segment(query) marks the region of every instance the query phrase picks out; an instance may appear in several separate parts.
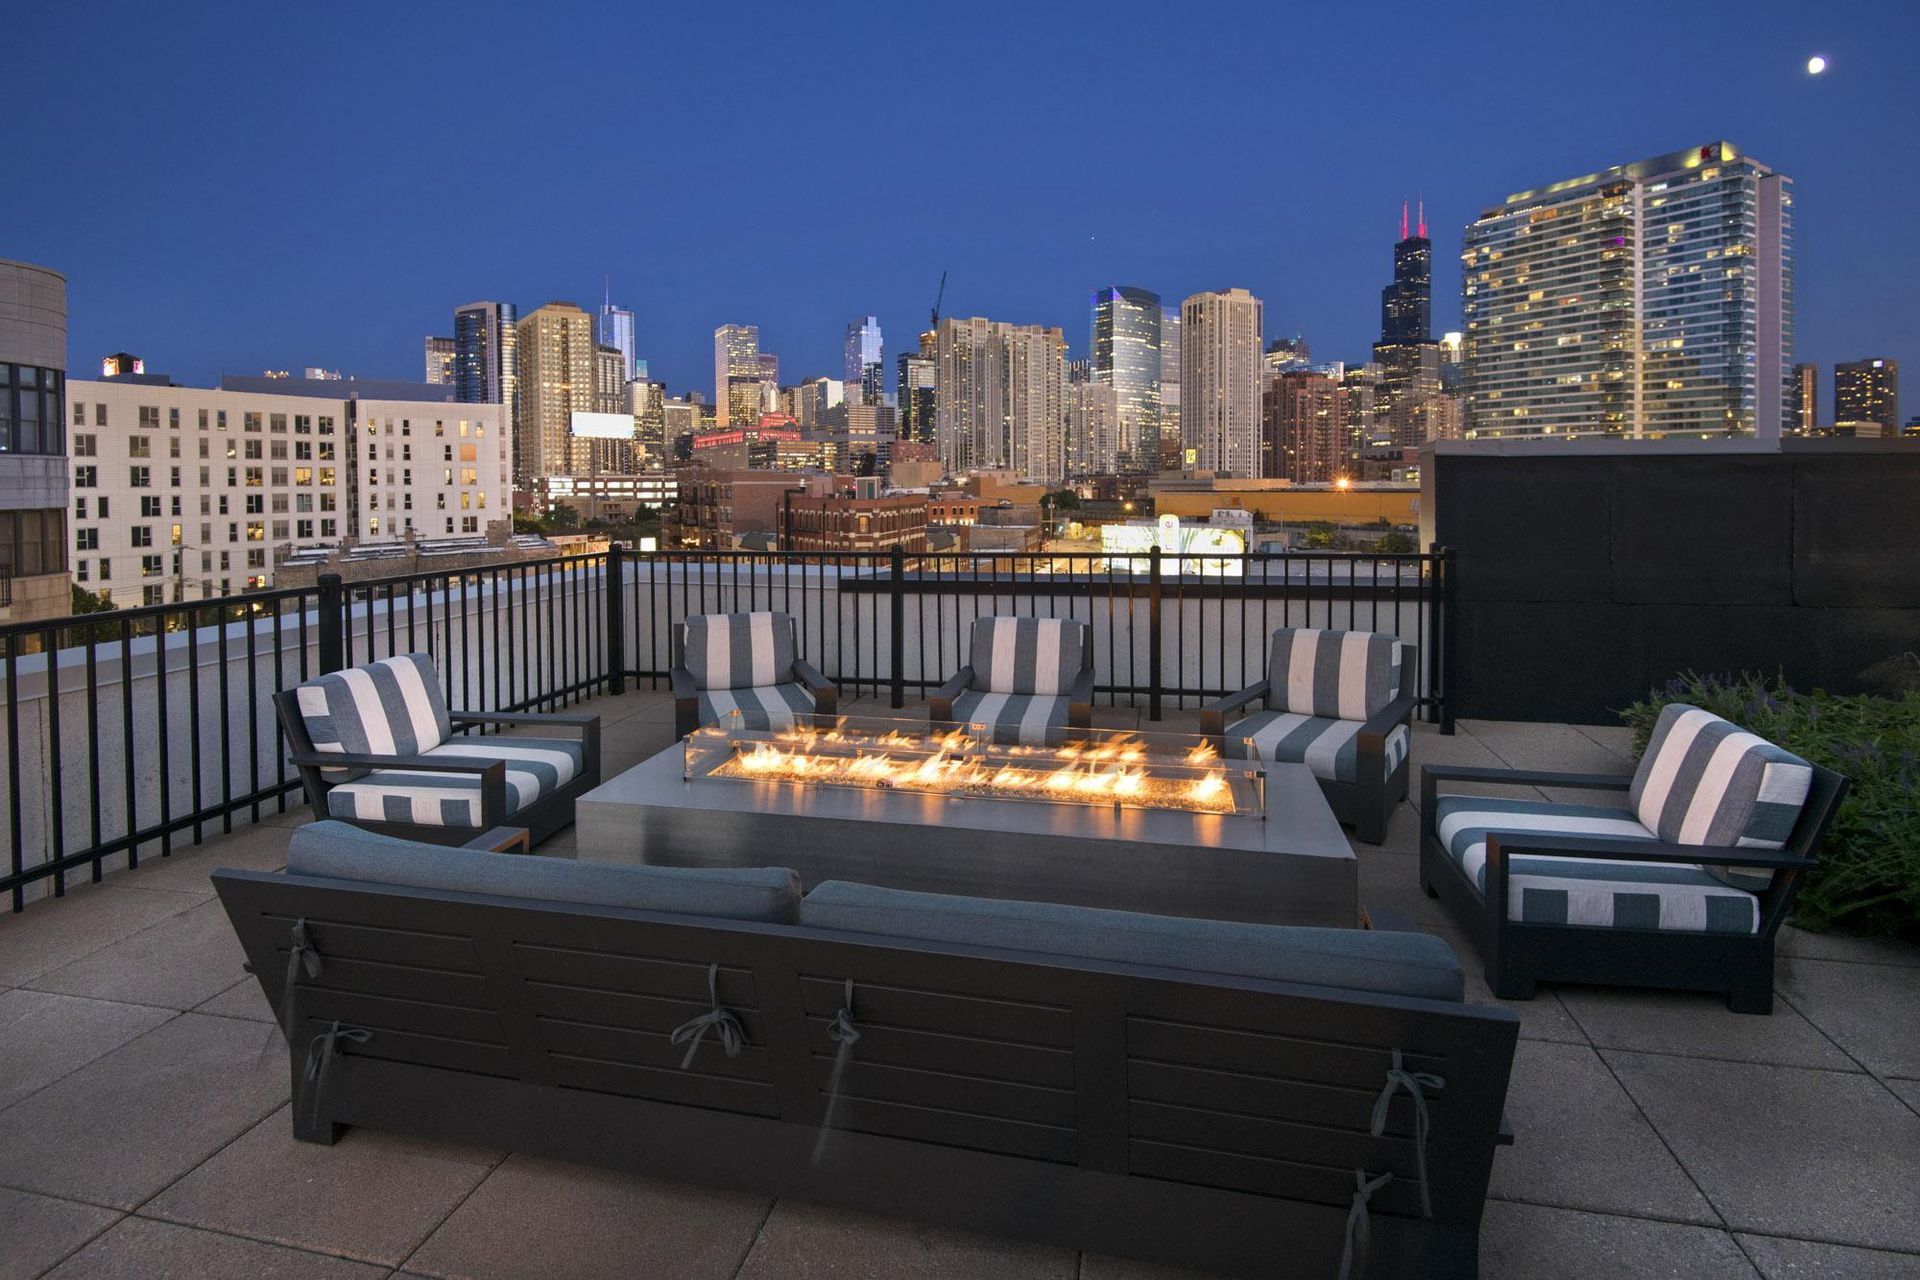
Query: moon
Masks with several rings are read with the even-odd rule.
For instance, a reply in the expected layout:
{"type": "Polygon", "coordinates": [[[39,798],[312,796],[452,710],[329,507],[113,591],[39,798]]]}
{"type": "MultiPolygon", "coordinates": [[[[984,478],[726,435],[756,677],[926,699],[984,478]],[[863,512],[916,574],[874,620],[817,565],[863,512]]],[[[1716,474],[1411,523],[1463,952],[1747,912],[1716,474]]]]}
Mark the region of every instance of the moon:
{"type": "Polygon", "coordinates": [[[1807,74],[1816,76],[1825,72],[1828,67],[1828,61],[1824,56],[1814,55],[1808,59],[1806,66],[1807,74]]]}

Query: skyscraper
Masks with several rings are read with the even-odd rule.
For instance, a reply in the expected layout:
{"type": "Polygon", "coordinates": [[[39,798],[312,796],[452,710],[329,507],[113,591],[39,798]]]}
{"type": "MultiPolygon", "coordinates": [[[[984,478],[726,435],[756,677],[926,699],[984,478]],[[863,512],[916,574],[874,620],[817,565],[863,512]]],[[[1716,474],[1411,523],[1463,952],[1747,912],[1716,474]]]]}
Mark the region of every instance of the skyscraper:
{"type": "Polygon", "coordinates": [[[453,383],[456,349],[454,340],[449,337],[428,336],[424,340],[424,381],[429,384],[441,385],[453,383]]]}
{"type": "Polygon", "coordinates": [[[1118,448],[1102,452],[1113,469],[1137,472],[1158,470],[1161,421],[1162,306],[1158,294],[1131,286],[1114,286],[1094,291],[1091,297],[1091,381],[1114,387],[1120,416],[1118,448]]]}
{"type": "Polygon", "coordinates": [[[885,378],[882,330],[877,318],[870,315],[849,323],[846,328],[844,373],[850,402],[870,405],[883,404],[885,399],[885,378]]]}
{"type": "Polygon", "coordinates": [[[1345,412],[1348,396],[1339,381],[1323,373],[1295,368],[1269,375],[1264,400],[1266,446],[1270,456],[1266,474],[1300,483],[1328,483],[1348,472],[1345,412]]]}
{"type": "Polygon", "coordinates": [[[1792,409],[1790,428],[1796,435],[1811,435],[1816,431],[1818,424],[1818,366],[1811,363],[1801,363],[1794,366],[1792,376],[1792,409]]]}
{"type": "Polygon", "coordinates": [[[454,313],[454,359],[451,375],[457,401],[469,403],[497,403],[504,406],[504,417],[514,430],[515,483],[523,483],[529,476],[521,467],[525,451],[525,426],[520,415],[517,312],[513,303],[482,301],[458,307],[454,313]]]}
{"type": "Polygon", "coordinates": [[[896,391],[897,418],[899,439],[911,443],[934,443],[937,358],[923,355],[916,351],[901,351],[896,358],[898,373],[896,391]]]}
{"type": "Polygon", "coordinates": [[[1261,373],[1263,303],[1246,289],[1196,293],[1184,300],[1181,310],[1183,446],[1189,466],[1238,478],[1255,478],[1260,475],[1261,373]]]}
{"type": "Polygon", "coordinates": [[[632,381],[636,374],[636,357],[634,312],[611,303],[609,280],[599,318],[598,340],[600,344],[618,350],[622,357],[622,382],[632,381]]]}
{"type": "Polygon", "coordinates": [[[714,331],[716,426],[756,426],[759,420],[761,368],[759,358],[757,326],[748,325],[722,325],[714,331]]]}
{"type": "Polygon", "coordinates": [[[1898,360],[1868,357],[1858,361],[1836,364],[1834,374],[1834,423],[1879,423],[1888,437],[1900,433],[1898,374],[1898,360]]]}
{"type": "Polygon", "coordinates": [[[1007,469],[1038,481],[1054,482],[1064,477],[1065,341],[1061,329],[969,318],[943,317],[937,332],[936,441],[948,472],[1007,469]]]}
{"type": "Polygon", "coordinates": [[[1790,417],[1789,368],[1792,345],[1791,181],[1721,141],[1513,195],[1468,226],[1463,257],[1469,437],[1520,437],[1607,434],[1634,436],[1745,434],[1774,440],[1790,417]]]}
{"type": "Polygon", "coordinates": [[[759,412],[752,420],[752,425],[759,425],[759,415],[779,412],[779,360],[776,354],[760,350],[757,357],[759,369],[759,412]]]}
{"type": "Polygon", "coordinates": [[[515,432],[516,482],[523,485],[536,478],[571,473],[574,463],[570,431],[572,413],[597,411],[600,376],[592,316],[573,303],[554,301],[534,310],[517,323],[520,406],[515,432]]]}
{"type": "Polygon", "coordinates": [[[1431,271],[1431,243],[1427,235],[1423,206],[1416,227],[1409,227],[1408,206],[1403,202],[1400,239],[1394,246],[1394,281],[1383,289],[1381,340],[1373,346],[1374,362],[1381,367],[1376,391],[1377,439],[1370,437],[1366,444],[1383,460],[1436,436],[1435,410],[1441,396],[1441,352],[1430,331],[1431,271]]]}
{"type": "Polygon", "coordinates": [[[1382,291],[1381,342],[1387,344],[1431,341],[1431,243],[1428,237],[1422,205],[1416,231],[1409,228],[1408,209],[1403,201],[1400,239],[1394,247],[1394,279],[1382,291]]]}
{"type": "MultiPolygon", "coordinates": [[[[1120,470],[1119,461],[1127,441],[1117,388],[1109,384],[1069,379],[1066,389],[1067,401],[1066,466],[1069,475],[1093,475],[1112,474],[1120,470]]],[[[1129,443],[1137,448],[1137,436],[1129,443]]],[[[1153,442],[1157,453],[1157,433],[1153,442]]]]}
{"type": "Polygon", "coordinates": [[[1182,348],[1181,331],[1181,314],[1178,307],[1163,307],[1161,326],[1161,444],[1160,457],[1151,464],[1155,470],[1168,465],[1178,465],[1182,442],[1181,383],[1182,348]]]}

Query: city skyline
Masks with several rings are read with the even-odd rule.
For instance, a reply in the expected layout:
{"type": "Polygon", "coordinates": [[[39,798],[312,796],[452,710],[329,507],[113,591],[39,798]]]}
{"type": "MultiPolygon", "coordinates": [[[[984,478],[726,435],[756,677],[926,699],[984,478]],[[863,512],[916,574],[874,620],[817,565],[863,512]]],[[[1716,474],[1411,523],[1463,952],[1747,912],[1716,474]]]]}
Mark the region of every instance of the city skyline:
{"type": "MultiPolygon", "coordinates": [[[[1915,178],[1884,162],[1920,139],[1896,92],[1891,57],[1920,18],[1901,6],[1877,6],[1875,21],[1823,20],[1783,6],[1731,28],[1710,14],[1647,10],[1676,42],[1710,34],[1725,56],[1693,67],[1678,87],[1652,61],[1585,73],[1580,81],[1624,108],[1575,116],[1497,147],[1476,144],[1476,118],[1447,67],[1464,53],[1502,67],[1514,93],[1545,92],[1558,72],[1528,62],[1502,28],[1411,10],[1391,43],[1372,42],[1345,18],[1240,13],[1164,39],[1068,21],[1016,47],[1002,30],[967,33],[934,68],[905,73],[872,58],[896,100],[954,92],[980,96],[981,126],[934,140],[931,162],[873,196],[820,190],[805,178],[808,131],[832,116],[832,93],[796,90],[776,113],[752,102],[703,119],[675,89],[690,72],[669,67],[633,95],[650,128],[580,183],[509,184],[476,203],[458,181],[421,178],[419,196],[368,209],[297,182],[304,168],[331,163],[376,176],[412,163],[405,147],[368,126],[375,109],[348,101],[336,128],[293,101],[339,51],[372,47],[406,74],[380,119],[424,110],[479,59],[504,78],[543,74],[561,51],[551,39],[509,40],[491,19],[452,39],[428,15],[386,14],[355,35],[314,19],[311,56],[280,55],[266,17],[210,6],[174,29],[137,14],[111,25],[57,12],[23,14],[25,36],[89,51],[104,82],[139,83],[131,70],[158,45],[173,58],[181,91],[142,109],[140,134],[126,146],[99,150],[123,99],[81,100],[27,143],[29,163],[93,157],[11,221],[8,254],[62,265],[74,297],[71,359],[77,368],[124,348],[189,381],[305,364],[392,378],[418,368],[420,334],[440,332],[447,306],[475,297],[512,299],[524,314],[556,296],[593,309],[610,269],[636,313],[640,358],[676,390],[700,386],[714,326],[753,322],[793,379],[835,370],[847,316],[872,314],[897,335],[920,332],[943,269],[951,273],[943,310],[1061,328],[1080,357],[1087,290],[1121,279],[1171,298],[1239,283],[1266,300],[1271,333],[1304,333],[1325,358],[1360,360],[1377,330],[1380,249],[1408,192],[1423,196],[1434,247],[1434,331],[1458,329],[1460,229],[1514,190],[1724,136],[1796,178],[1802,280],[1795,359],[1824,366],[1872,354],[1914,363],[1920,324],[1898,301],[1908,281],[1881,269],[1874,232],[1920,197],[1915,178]],[[977,146],[1012,109],[996,104],[999,85],[1028,83],[1044,109],[1085,91],[1084,76],[1060,69],[1129,57],[1173,77],[1222,51],[1235,65],[1264,39],[1344,32],[1326,66],[1284,90],[1224,74],[1201,90],[1225,124],[1183,151],[1147,103],[1125,108],[1128,144],[1031,145],[998,165],[977,146]],[[1243,148],[1282,117],[1315,155],[1391,127],[1398,142],[1389,160],[1329,158],[1314,170],[1259,167],[1197,215],[1180,200],[1180,171],[1243,148]],[[634,200],[676,174],[706,174],[703,147],[748,117],[800,160],[775,162],[763,178],[778,204],[634,200]],[[1356,105],[1333,88],[1360,64],[1407,91],[1356,105]],[[212,148],[232,158],[219,201],[181,158],[212,148]],[[268,46],[233,79],[212,74],[218,49],[258,38],[268,46]],[[212,83],[290,108],[241,114],[214,109],[212,83]],[[274,141],[285,129],[311,134],[295,168],[274,141]],[[1154,179],[1140,199],[1117,200],[1153,154],[1154,179]],[[1804,74],[1806,49],[1818,45],[1833,65],[1817,82],[1804,74]],[[1230,20],[1245,38],[1217,50],[1204,29],[1230,20]],[[945,165],[977,176],[931,200],[945,165]],[[122,182],[151,189],[148,202],[108,198],[122,182]],[[1852,173],[1881,173],[1864,200],[1852,173]]],[[[928,20],[908,15],[821,33],[770,15],[782,62],[807,50],[853,58],[928,33],[928,20]]],[[[677,13],[648,35],[648,48],[699,47],[705,21],[677,13]]],[[[565,149],[598,150],[612,138],[600,120],[571,121],[565,149]]],[[[919,131],[913,111],[881,113],[879,146],[919,131]]],[[[487,154],[538,125],[532,119],[499,124],[487,154]]],[[[567,46],[587,75],[604,55],[567,46]]],[[[29,91],[56,61],[22,67],[29,91]]]]}

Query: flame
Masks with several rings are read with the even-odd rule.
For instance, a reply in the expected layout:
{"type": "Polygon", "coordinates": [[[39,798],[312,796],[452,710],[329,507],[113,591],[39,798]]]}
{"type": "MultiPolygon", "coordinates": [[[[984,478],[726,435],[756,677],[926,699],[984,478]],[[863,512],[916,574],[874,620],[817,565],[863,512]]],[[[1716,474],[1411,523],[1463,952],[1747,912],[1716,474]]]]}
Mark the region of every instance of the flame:
{"type": "Polygon", "coordinates": [[[1204,742],[1181,755],[1153,756],[1143,739],[1120,735],[1097,741],[1075,741],[1058,746],[998,745],[971,726],[917,736],[898,729],[878,733],[796,727],[775,732],[770,739],[736,744],[734,756],[712,771],[713,775],[913,790],[943,794],[1025,796],[1089,803],[1111,803],[1213,813],[1235,813],[1235,798],[1217,748],[1204,742]],[[1156,760],[1172,769],[1156,769],[1156,760]]]}

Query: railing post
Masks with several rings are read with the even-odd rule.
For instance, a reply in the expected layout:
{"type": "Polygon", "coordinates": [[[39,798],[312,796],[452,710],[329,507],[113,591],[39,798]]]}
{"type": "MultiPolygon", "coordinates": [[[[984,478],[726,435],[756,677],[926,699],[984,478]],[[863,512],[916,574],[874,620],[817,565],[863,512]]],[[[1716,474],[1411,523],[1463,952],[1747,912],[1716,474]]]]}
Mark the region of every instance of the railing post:
{"type": "Polygon", "coordinates": [[[1162,550],[1157,544],[1150,548],[1148,598],[1149,610],[1149,719],[1158,722],[1162,717],[1162,674],[1163,652],[1162,619],[1162,550]]]}
{"type": "Polygon", "coordinates": [[[1455,580],[1456,550],[1436,543],[1431,546],[1437,579],[1433,597],[1435,615],[1431,629],[1437,653],[1430,655],[1429,668],[1430,686],[1434,691],[1441,735],[1452,736],[1455,732],[1455,694],[1456,635],[1455,580]]]}
{"type": "Polygon", "coordinates": [[[322,674],[340,671],[345,667],[344,636],[345,608],[346,603],[342,578],[337,574],[323,574],[318,577],[318,624],[317,628],[318,668],[322,674]]]}
{"type": "Polygon", "coordinates": [[[606,659],[609,692],[614,695],[623,694],[626,690],[624,606],[624,546],[614,541],[609,547],[606,563],[606,659]]]}
{"type": "Polygon", "coordinates": [[[891,550],[890,603],[890,631],[891,706],[895,709],[903,708],[904,701],[904,550],[896,544],[891,550]]]}

